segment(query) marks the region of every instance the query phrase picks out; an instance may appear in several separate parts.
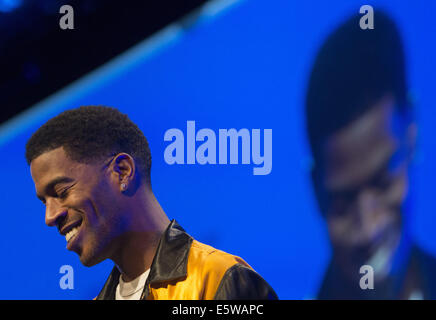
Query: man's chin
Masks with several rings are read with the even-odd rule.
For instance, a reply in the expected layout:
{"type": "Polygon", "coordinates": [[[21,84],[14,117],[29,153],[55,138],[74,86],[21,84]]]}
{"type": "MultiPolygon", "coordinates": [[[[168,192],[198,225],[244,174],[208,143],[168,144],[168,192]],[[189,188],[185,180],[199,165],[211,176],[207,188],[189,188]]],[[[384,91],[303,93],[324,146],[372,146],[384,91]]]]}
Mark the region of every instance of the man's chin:
{"type": "Polygon", "coordinates": [[[340,252],[336,252],[334,259],[336,265],[347,278],[353,281],[361,278],[360,270],[362,266],[367,264],[368,261],[371,256],[370,252],[364,252],[361,250],[355,251],[357,250],[346,250],[342,249],[340,252]]]}
{"type": "Polygon", "coordinates": [[[362,276],[362,266],[370,266],[372,269],[377,280],[383,280],[389,271],[390,260],[390,256],[389,252],[384,252],[383,247],[373,248],[372,250],[368,250],[348,251],[348,253],[342,253],[341,258],[337,261],[342,272],[349,280],[354,281],[358,281],[362,276]]]}
{"type": "Polygon", "coordinates": [[[82,254],[79,254],[79,258],[83,266],[84,265],[86,267],[91,267],[96,265],[105,260],[104,258],[98,257],[94,255],[87,255],[86,253],[82,252],[82,254]]]}

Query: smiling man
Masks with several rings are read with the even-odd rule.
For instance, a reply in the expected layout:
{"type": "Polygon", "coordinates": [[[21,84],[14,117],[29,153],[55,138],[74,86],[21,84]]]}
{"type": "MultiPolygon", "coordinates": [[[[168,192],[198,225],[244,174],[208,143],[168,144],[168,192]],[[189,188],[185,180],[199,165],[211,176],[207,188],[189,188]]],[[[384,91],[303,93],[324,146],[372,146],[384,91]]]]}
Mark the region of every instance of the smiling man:
{"type": "Polygon", "coordinates": [[[37,196],[46,205],[45,220],[48,226],[56,227],[67,242],[67,249],[77,253],[83,265],[92,266],[110,258],[115,265],[97,299],[137,300],[148,299],[278,299],[273,290],[243,259],[198,242],[188,235],[175,220],[170,221],[153,194],[150,177],[151,156],[147,141],[140,129],[125,115],[112,107],[88,106],[66,111],[48,121],[32,135],[26,146],[26,157],[29,164],[37,196]]]}

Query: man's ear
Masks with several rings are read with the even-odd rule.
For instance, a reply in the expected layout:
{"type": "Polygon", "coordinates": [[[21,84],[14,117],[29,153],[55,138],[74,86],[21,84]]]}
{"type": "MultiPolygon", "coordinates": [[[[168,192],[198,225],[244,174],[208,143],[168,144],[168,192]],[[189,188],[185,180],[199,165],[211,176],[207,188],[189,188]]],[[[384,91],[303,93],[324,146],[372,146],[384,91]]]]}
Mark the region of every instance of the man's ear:
{"type": "Polygon", "coordinates": [[[136,172],[136,165],[135,161],[132,156],[126,153],[118,153],[114,158],[112,166],[112,169],[115,174],[118,181],[122,189],[128,189],[133,182],[136,172]]]}
{"type": "Polygon", "coordinates": [[[320,211],[322,216],[325,218],[326,215],[324,203],[324,192],[325,192],[322,187],[320,173],[319,174],[319,169],[314,165],[311,169],[311,176],[312,184],[316,201],[318,206],[319,211],[320,211]]]}
{"type": "Polygon", "coordinates": [[[414,157],[415,157],[417,141],[418,137],[418,128],[415,120],[408,125],[406,134],[407,144],[409,162],[413,161],[414,157]]]}

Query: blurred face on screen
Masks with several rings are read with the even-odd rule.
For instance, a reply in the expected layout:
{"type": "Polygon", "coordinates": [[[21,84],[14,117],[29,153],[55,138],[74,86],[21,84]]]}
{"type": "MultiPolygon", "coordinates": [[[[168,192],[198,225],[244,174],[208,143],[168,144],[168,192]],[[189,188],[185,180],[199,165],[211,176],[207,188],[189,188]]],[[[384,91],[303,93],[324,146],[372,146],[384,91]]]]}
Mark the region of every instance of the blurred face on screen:
{"type": "Polygon", "coordinates": [[[394,109],[394,100],[387,95],[356,120],[338,132],[327,138],[324,151],[324,161],[321,177],[318,181],[319,199],[323,213],[325,214],[335,259],[345,273],[352,277],[360,277],[359,270],[362,265],[369,264],[378,272],[380,268],[388,268],[392,253],[398,244],[402,222],[401,207],[406,195],[408,184],[408,147],[405,127],[394,109]]]}
{"type": "Polygon", "coordinates": [[[116,188],[119,184],[114,183],[107,164],[111,162],[110,157],[104,162],[93,164],[85,164],[74,161],[69,158],[61,147],[42,154],[31,162],[31,174],[34,181],[37,195],[46,206],[45,221],[48,226],[56,226],[61,234],[67,241],[67,249],[76,252],[79,256],[82,263],[87,266],[92,266],[108,258],[116,248],[115,238],[121,232],[122,226],[120,215],[122,211],[122,206],[119,200],[119,193],[116,188]]]}

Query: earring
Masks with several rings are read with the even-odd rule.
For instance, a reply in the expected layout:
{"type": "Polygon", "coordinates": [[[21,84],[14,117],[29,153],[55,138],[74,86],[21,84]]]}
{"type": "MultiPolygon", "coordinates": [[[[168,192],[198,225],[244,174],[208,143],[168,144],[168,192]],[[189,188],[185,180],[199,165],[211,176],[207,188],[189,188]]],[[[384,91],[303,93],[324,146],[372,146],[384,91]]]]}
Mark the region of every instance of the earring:
{"type": "Polygon", "coordinates": [[[126,188],[126,184],[124,183],[121,184],[121,189],[124,191],[126,188]]]}

